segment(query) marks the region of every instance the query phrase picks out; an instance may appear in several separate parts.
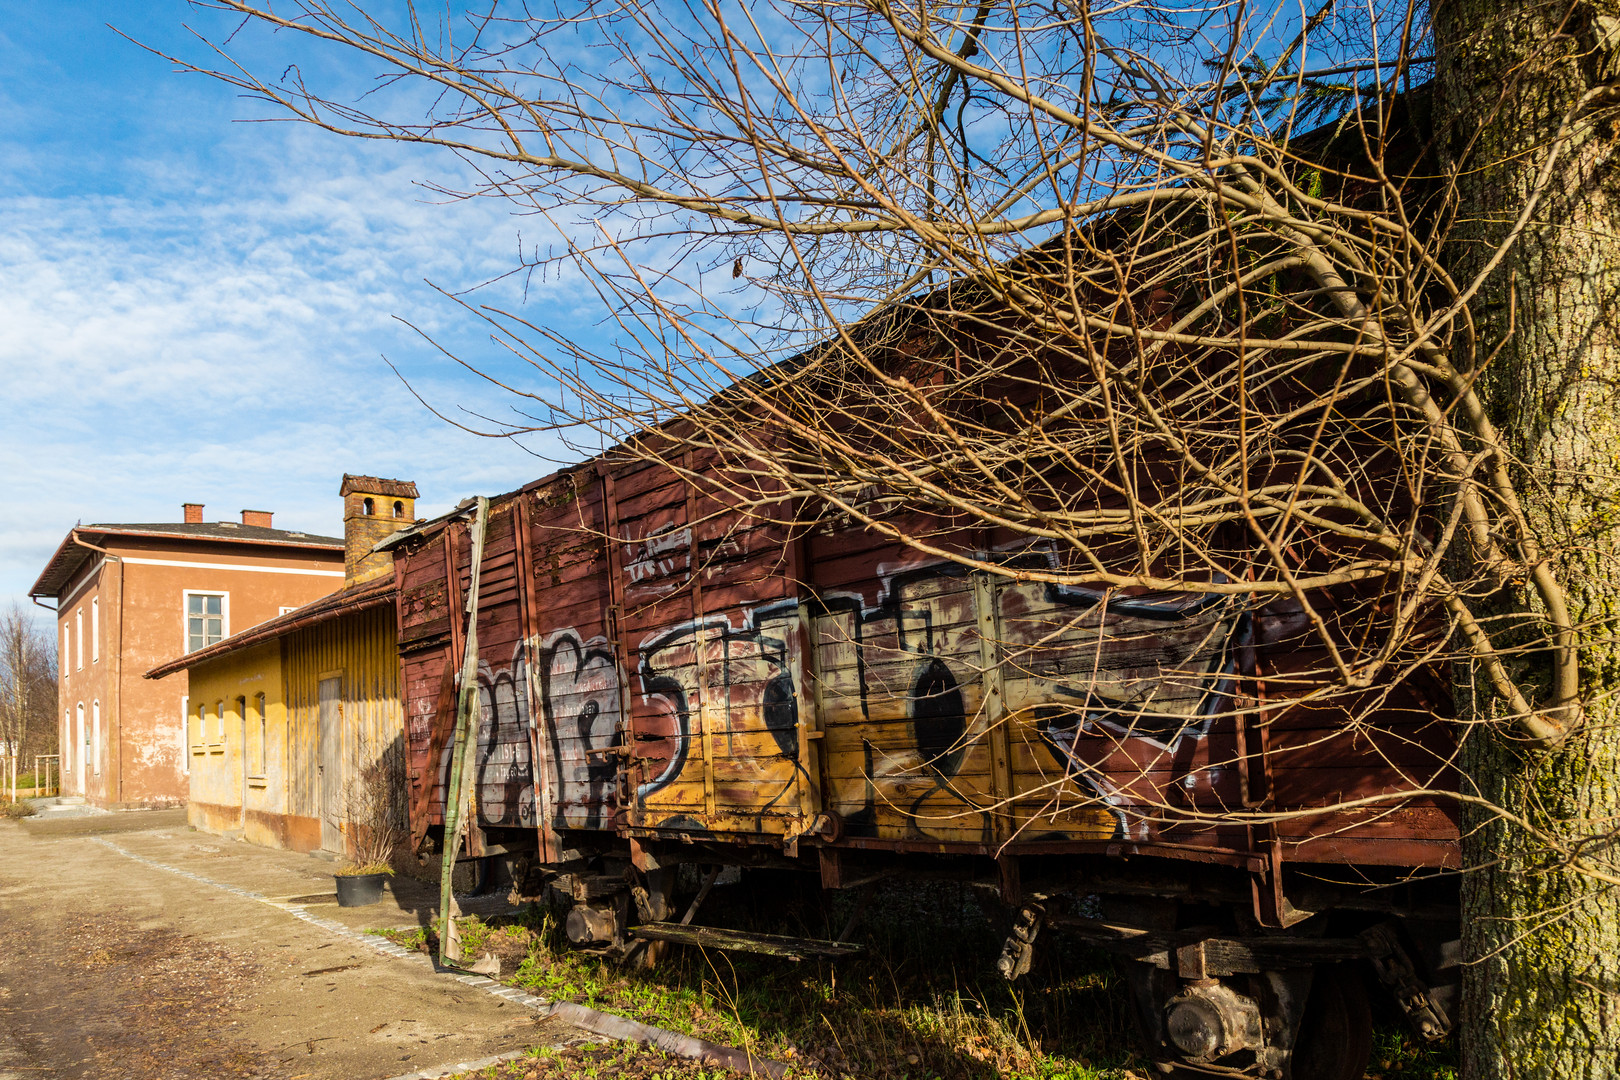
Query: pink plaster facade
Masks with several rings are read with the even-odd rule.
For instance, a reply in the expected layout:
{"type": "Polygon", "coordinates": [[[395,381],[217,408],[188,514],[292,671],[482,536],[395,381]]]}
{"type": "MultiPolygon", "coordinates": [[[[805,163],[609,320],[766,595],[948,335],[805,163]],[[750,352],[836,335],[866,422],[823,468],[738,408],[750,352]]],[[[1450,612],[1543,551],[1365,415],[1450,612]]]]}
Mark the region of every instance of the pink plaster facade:
{"type": "MultiPolygon", "coordinates": [[[[221,631],[228,636],[328,594],[344,585],[343,541],[257,527],[240,540],[220,535],[165,535],[163,525],[145,526],[84,526],[71,532],[33,593],[57,599],[63,791],[107,807],[179,805],[188,799],[188,756],[184,738],[189,678],[184,670],[159,680],[144,680],[144,672],[189,650],[187,596],[221,597],[221,631]],[[82,564],[62,573],[88,544],[82,564]]],[[[203,528],[228,534],[234,526],[229,522],[203,528]]]]}

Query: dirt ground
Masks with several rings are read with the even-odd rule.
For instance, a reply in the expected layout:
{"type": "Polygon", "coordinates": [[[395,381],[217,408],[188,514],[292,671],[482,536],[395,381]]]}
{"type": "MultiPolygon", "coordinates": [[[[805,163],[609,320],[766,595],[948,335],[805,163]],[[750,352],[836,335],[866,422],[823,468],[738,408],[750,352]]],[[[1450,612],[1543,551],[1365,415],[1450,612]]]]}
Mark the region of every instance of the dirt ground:
{"type": "Polygon", "coordinates": [[[173,811],[32,824],[0,821],[0,1080],[91,1078],[98,1080],[328,1080],[373,1080],[578,1038],[579,1032],[441,974],[417,959],[401,960],[297,918],[283,906],[242,897],[135,860],[128,853],[286,902],[354,929],[415,926],[427,919],[434,899],[426,888],[407,881],[371,908],[339,909],[332,901],[331,865],[308,856],[271,851],[189,830],[173,811]]]}

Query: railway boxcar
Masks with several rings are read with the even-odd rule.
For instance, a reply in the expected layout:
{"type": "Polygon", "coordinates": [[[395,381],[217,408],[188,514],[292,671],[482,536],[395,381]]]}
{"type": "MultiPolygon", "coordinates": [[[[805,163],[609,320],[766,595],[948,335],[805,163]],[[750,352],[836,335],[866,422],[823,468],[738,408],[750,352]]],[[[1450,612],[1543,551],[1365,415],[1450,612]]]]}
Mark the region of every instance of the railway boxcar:
{"type": "Polygon", "coordinates": [[[999,892],[1009,914],[1003,973],[1021,975],[1040,933],[1075,933],[1120,955],[1156,1059],[1241,1075],[1357,1077],[1371,1038],[1363,981],[1385,986],[1426,1038],[1446,1034],[1455,986],[1456,903],[1445,872],[1458,864],[1447,686],[1425,670],[1357,696],[1313,696],[1317,655],[1299,604],[1229,592],[1113,590],[1052,583],[1059,555],[1041,544],[981,531],[961,541],[968,558],[935,558],[833,515],[730,506],[723,492],[693,479],[722,466],[690,450],[674,465],[615,452],[393,536],[414,838],[429,849],[439,844],[472,577],[478,575],[474,813],[462,856],[505,858],[574,897],[569,933],[584,946],[691,938],[668,921],[677,865],[798,868],[835,890],[910,871],[979,881],[999,892]],[[470,566],[474,535],[483,532],[482,561],[470,566]]]}

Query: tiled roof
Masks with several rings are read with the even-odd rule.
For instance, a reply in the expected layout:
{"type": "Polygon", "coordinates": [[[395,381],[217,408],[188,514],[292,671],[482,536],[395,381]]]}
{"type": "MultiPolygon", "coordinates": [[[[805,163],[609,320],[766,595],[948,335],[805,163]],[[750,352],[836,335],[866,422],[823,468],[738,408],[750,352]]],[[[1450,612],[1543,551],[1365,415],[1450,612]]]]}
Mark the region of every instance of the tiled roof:
{"type": "Polygon", "coordinates": [[[343,547],[344,538],[267,527],[247,525],[234,522],[213,522],[215,523],[99,524],[78,526],[81,533],[98,532],[113,534],[135,534],[206,537],[269,543],[292,543],[304,546],[343,547]]]}
{"type": "Polygon", "coordinates": [[[419,492],[414,482],[344,473],[343,479],[339,494],[343,496],[356,492],[383,496],[414,499],[419,497],[419,492]]]}
{"type": "Polygon", "coordinates": [[[94,552],[75,541],[75,535],[89,543],[100,546],[110,536],[145,536],[309,549],[326,552],[341,551],[345,545],[342,538],[228,522],[208,523],[137,523],[80,525],[72,529],[54,554],[28,594],[37,597],[58,596],[94,552]]]}

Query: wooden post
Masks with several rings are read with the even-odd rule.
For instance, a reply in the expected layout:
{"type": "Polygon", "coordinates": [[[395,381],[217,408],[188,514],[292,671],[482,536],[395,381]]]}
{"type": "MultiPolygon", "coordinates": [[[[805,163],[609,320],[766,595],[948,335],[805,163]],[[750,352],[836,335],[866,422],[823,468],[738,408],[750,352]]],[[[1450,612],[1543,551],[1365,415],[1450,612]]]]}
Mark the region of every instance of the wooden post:
{"type": "Polygon", "coordinates": [[[460,959],[459,942],[455,941],[453,918],[455,914],[452,881],[461,832],[466,823],[464,814],[471,792],[469,761],[477,740],[477,730],[471,716],[477,697],[477,630],[480,576],[489,501],[480,495],[471,532],[470,581],[466,605],[467,618],[466,645],[461,672],[456,726],[452,739],[451,769],[444,810],[444,841],[441,868],[440,908],[440,963],[460,959]]]}

